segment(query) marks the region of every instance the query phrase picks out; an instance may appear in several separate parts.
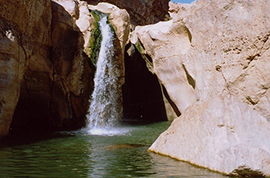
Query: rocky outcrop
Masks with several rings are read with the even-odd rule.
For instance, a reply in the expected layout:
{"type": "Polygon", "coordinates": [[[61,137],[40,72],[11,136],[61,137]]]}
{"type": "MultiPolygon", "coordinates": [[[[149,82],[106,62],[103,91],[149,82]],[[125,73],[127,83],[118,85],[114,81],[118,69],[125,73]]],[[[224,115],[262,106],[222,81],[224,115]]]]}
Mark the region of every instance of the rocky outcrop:
{"type": "MultiPolygon", "coordinates": [[[[23,80],[27,80],[30,75],[25,75],[25,71],[28,71],[32,78],[37,81],[40,79],[47,82],[52,80],[53,75],[51,62],[47,56],[50,56],[49,51],[51,44],[51,32],[50,28],[51,22],[51,10],[50,1],[0,1],[1,14],[0,21],[0,31],[1,33],[0,38],[1,48],[0,46],[1,64],[1,92],[1,98],[0,135],[1,136],[8,134],[10,125],[12,121],[14,111],[19,100],[21,84],[23,80]],[[35,60],[40,62],[38,73],[32,72],[36,67],[35,60]]],[[[51,91],[41,83],[35,86],[36,91],[39,89],[51,91]]],[[[48,95],[44,95],[43,98],[48,97],[48,95]]]]}
{"type": "Polygon", "coordinates": [[[2,109],[1,115],[0,132],[1,136],[7,135],[12,121],[11,129],[14,131],[24,130],[22,131],[30,130],[41,131],[55,129],[71,129],[78,128],[84,125],[86,115],[89,103],[88,99],[92,89],[92,81],[94,69],[83,51],[85,42],[83,33],[86,33],[88,29],[83,29],[82,24],[89,24],[88,14],[83,15],[86,9],[89,14],[86,2],[77,4],[69,0],[69,6],[59,5],[65,1],[45,1],[43,2],[31,0],[29,1],[1,1],[1,39],[1,61],[3,70],[1,75],[3,79],[1,91],[2,95],[1,103],[2,109]]]}
{"type": "MultiPolygon", "coordinates": [[[[169,7],[168,4],[169,4],[169,0],[134,0],[130,1],[124,0],[106,0],[106,2],[113,4],[119,7],[119,8],[126,9],[130,15],[131,17],[131,24],[136,25],[141,25],[152,24],[162,20],[167,17],[169,7]]],[[[105,1],[97,0],[84,0],[86,1],[90,4],[96,4],[100,2],[104,2],[105,1]]]]}
{"type": "Polygon", "coordinates": [[[115,60],[119,60],[122,66],[124,63],[124,56],[123,58],[126,43],[127,43],[130,32],[130,17],[126,10],[124,9],[120,9],[116,6],[108,3],[100,3],[96,6],[90,5],[88,6],[90,10],[96,10],[109,15],[108,19],[113,28],[117,39],[119,44],[118,46],[115,46],[116,50],[115,48],[116,51],[119,50],[121,54],[121,59],[117,59],[115,60]]]}
{"type": "Polygon", "coordinates": [[[173,102],[177,105],[180,112],[183,112],[188,106],[196,101],[195,91],[192,85],[187,77],[188,73],[184,66],[179,57],[186,53],[187,50],[191,47],[190,42],[190,33],[183,23],[180,21],[175,23],[174,24],[172,20],[167,22],[160,22],[154,25],[150,25],[141,27],[137,27],[132,37],[132,43],[136,44],[141,43],[144,48],[146,52],[151,58],[153,60],[151,69],[150,70],[157,75],[160,80],[167,90],[173,102]],[[181,46],[178,44],[181,43],[181,46]]]}
{"type": "Polygon", "coordinates": [[[202,102],[198,102],[185,110],[182,116],[174,120],[170,128],[162,134],[149,150],[163,155],[167,155],[176,159],[187,161],[198,166],[208,168],[215,171],[227,174],[244,176],[248,175],[251,176],[270,175],[270,166],[269,162],[270,158],[270,125],[264,117],[259,114],[246,104],[237,100],[229,95],[223,94],[220,96],[216,96],[202,102]]]}
{"type": "Polygon", "coordinates": [[[269,139],[269,135],[263,133],[259,130],[269,130],[269,95],[269,73],[268,69],[270,54],[269,26],[270,27],[268,10],[269,2],[261,1],[235,1],[230,0],[216,1],[199,0],[189,5],[179,5],[176,9],[170,8],[173,20],[143,27],[137,27],[133,33],[132,41],[135,45],[140,43],[145,48],[141,51],[150,57],[152,61],[152,71],[156,74],[161,82],[166,88],[170,97],[183,115],[172,123],[171,127],[155,143],[149,150],[167,155],[224,173],[241,173],[238,168],[244,172],[263,174],[269,175],[269,161],[266,161],[265,157],[269,158],[269,146],[264,144],[269,139]],[[261,145],[256,139],[263,140],[261,145]],[[185,140],[194,138],[193,142],[185,140]],[[177,142],[177,147],[171,146],[177,142]],[[195,137],[201,140],[196,142],[195,137]],[[252,155],[252,160],[247,154],[252,155]],[[212,151],[215,144],[215,152],[212,151]],[[224,124],[219,124],[220,120],[224,124]],[[250,124],[250,128],[245,126],[250,124]]]}
{"type": "MultiPolygon", "coordinates": [[[[1,9],[0,29],[1,29],[0,47],[1,63],[2,69],[0,74],[1,78],[1,99],[0,136],[4,136],[8,134],[10,127],[13,132],[24,131],[40,131],[64,129],[76,129],[85,125],[89,104],[89,97],[93,90],[93,79],[95,68],[89,58],[89,54],[91,39],[95,26],[96,20],[91,13],[87,2],[74,0],[57,0],[40,2],[31,0],[26,2],[13,1],[9,2],[0,1],[1,9]]],[[[120,10],[115,6],[106,3],[102,3],[97,6],[98,10],[111,14],[109,20],[114,28],[116,37],[114,41],[115,51],[115,60],[119,63],[118,68],[121,69],[119,75],[120,87],[124,82],[124,50],[128,38],[130,26],[128,13],[124,10],[120,10]]]]}

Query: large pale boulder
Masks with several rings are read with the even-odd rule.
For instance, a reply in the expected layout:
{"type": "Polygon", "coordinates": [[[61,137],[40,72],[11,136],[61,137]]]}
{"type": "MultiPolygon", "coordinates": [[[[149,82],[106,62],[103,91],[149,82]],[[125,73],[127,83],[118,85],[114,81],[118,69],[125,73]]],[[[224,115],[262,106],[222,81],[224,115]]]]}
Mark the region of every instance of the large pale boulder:
{"type": "Polygon", "coordinates": [[[268,7],[270,2],[258,0],[254,1],[237,1],[224,0],[220,1],[206,0],[199,0],[189,5],[174,5],[170,10],[173,20],[143,27],[137,27],[132,35],[131,41],[135,44],[141,43],[141,53],[149,57],[151,71],[155,73],[166,88],[171,99],[182,113],[181,117],[172,123],[169,136],[165,137],[166,133],[153,145],[150,150],[182,160],[190,161],[195,164],[228,174],[239,168],[250,173],[257,170],[263,174],[269,175],[269,171],[265,167],[269,166],[269,145],[263,143],[269,141],[269,93],[269,73],[270,45],[269,34],[270,24],[268,19],[270,18],[268,7]],[[225,122],[234,121],[233,128],[238,128],[235,133],[240,140],[240,145],[231,144],[237,141],[232,135],[215,126],[217,117],[225,122]],[[180,144],[184,140],[183,135],[187,135],[185,144],[180,144]],[[178,148],[171,146],[177,142],[178,148]],[[201,141],[191,140],[196,137],[201,141]],[[212,128],[215,134],[210,134],[212,128]],[[223,144],[226,143],[224,152],[223,144]],[[246,157],[249,153],[252,157],[246,157]],[[256,141],[261,140],[262,144],[256,141]],[[245,124],[250,124],[249,128],[245,124]],[[213,144],[215,149],[213,152],[213,144]]]}
{"type": "Polygon", "coordinates": [[[249,104],[262,115],[269,119],[269,110],[267,105],[269,84],[269,70],[265,70],[269,65],[270,52],[269,51],[270,44],[269,37],[269,30],[270,24],[268,20],[269,14],[266,8],[270,2],[268,1],[233,1],[224,0],[219,2],[213,1],[200,0],[188,6],[186,5],[182,6],[180,11],[175,15],[174,22],[181,18],[191,34],[192,38],[192,46],[182,58],[188,70],[196,82],[196,92],[201,100],[208,98],[213,94],[222,92],[226,88],[230,93],[244,102],[249,104]]]}
{"type": "Polygon", "coordinates": [[[174,158],[192,163],[199,166],[208,168],[212,170],[227,174],[244,175],[270,175],[270,126],[266,119],[255,111],[248,105],[235,99],[235,98],[227,94],[213,97],[203,102],[199,102],[186,109],[182,116],[174,120],[171,126],[168,130],[161,134],[149,150],[158,153],[169,156],[174,158]]]}

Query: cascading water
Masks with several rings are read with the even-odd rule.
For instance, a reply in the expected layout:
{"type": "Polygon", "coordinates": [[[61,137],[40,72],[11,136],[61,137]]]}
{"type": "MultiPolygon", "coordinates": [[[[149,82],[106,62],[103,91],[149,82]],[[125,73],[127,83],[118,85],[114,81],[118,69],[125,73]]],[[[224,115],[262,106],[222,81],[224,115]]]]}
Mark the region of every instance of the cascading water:
{"type": "Polygon", "coordinates": [[[113,47],[114,35],[113,31],[108,21],[108,15],[103,14],[99,13],[100,18],[99,25],[102,37],[101,46],[99,54],[96,68],[96,72],[94,80],[94,90],[91,99],[91,103],[89,111],[88,120],[88,132],[91,134],[102,134],[102,132],[109,132],[116,123],[121,119],[122,115],[122,98],[121,89],[121,85],[119,85],[119,70],[115,61],[113,60],[114,56],[114,45],[113,47]]]}

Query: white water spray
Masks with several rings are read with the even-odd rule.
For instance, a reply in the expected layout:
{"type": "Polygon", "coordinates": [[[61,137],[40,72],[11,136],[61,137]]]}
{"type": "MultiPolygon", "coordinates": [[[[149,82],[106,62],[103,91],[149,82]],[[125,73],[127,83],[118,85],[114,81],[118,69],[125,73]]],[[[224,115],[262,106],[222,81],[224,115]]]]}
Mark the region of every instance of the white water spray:
{"type": "Polygon", "coordinates": [[[108,16],[102,13],[100,16],[99,26],[102,36],[101,46],[97,63],[96,72],[94,80],[94,90],[91,98],[91,103],[89,111],[88,120],[88,133],[93,134],[101,135],[105,132],[110,135],[110,132],[114,133],[113,128],[117,122],[121,119],[122,115],[122,94],[118,91],[120,91],[121,85],[119,85],[119,70],[113,59],[114,55],[114,48],[113,44],[114,36],[112,29],[108,23],[108,16]]]}

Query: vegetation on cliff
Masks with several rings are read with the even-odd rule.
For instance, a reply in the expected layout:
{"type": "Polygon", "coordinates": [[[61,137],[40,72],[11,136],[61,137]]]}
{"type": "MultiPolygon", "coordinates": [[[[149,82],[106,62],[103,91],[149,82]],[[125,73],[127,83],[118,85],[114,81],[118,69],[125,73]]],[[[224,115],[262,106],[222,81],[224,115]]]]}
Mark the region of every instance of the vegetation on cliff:
{"type": "Polygon", "coordinates": [[[93,23],[93,28],[91,32],[91,34],[88,45],[87,50],[86,48],[86,53],[90,59],[92,63],[96,66],[97,61],[102,39],[102,37],[99,25],[100,18],[98,14],[100,12],[96,11],[91,11],[91,13],[95,20],[95,23],[93,23]]]}

